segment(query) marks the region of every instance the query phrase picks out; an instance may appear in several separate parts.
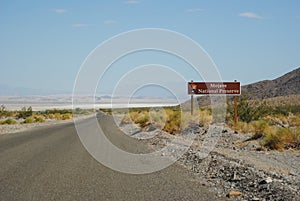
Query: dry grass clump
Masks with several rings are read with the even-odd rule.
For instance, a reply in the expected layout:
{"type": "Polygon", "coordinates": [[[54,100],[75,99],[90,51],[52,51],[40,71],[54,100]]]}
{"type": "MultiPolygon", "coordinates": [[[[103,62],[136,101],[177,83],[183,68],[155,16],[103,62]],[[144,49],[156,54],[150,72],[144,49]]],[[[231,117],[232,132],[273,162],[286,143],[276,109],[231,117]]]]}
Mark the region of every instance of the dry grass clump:
{"type": "Polygon", "coordinates": [[[289,126],[292,127],[298,127],[299,129],[300,125],[300,114],[295,114],[297,115],[290,114],[288,117],[289,126]]]}
{"type": "Polygon", "coordinates": [[[296,149],[300,149],[300,129],[298,128],[292,128],[294,129],[288,128],[281,128],[283,127],[275,129],[270,129],[265,131],[265,135],[263,140],[262,143],[263,146],[267,147],[272,150],[278,150],[282,151],[282,150],[291,148],[296,149]]]}
{"type": "Polygon", "coordinates": [[[150,124],[150,121],[149,112],[150,111],[141,109],[140,111],[131,111],[124,116],[122,120],[122,123],[129,123],[133,122],[139,125],[139,126],[144,127],[150,124]]]}
{"type": "Polygon", "coordinates": [[[124,116],[121,121],[122,124],[129,124],[133,122],[131,119],[130,115],[129,114],[129,113],[125,115],[124,116]]]}
{"type": "Polygon", "coordinates": [[[32,115],[33,119],[34,117],[35,122],[41,123],[45,122],[45,118],[44,115],[38,114],[32,115]]]}
{"type": "Polygon", "coordinates": [[[244,122],[240,121],[240,123],[239,121],[235,127],[235,130],[245,134],[251,132],[249,131],[253,130],[253,127],[249,124],[246,122],[244,122]]]}
{"type": "Polygon", "coordinates": [[[211,112],[208,110],[200,110],[199,113],[199,124],[203,126],[208,124],[212,122],[213,118],[211,112]]]}
{"type": "MultiPolygon", "coordinates": [[[[73,118],[72,110],[66,109],[54,109],[42,111],[33,111],[31,106],[27,107],[22,107],[21,110],[15,111],[11,111],[7,110],[5,106],[1,104],[0,109],[0,119],[5,118],[7,119],[3,120],[0,121],[0,125],[5,124],[15,124],[19,123],[21,124],[40,123],[45,122],[46,119],[65,120],[67,120],[73,118]]],[[[95,110],[91,109],[84,109],[76,108],[74,114],[77,115],[84,115],[92,113],[95,110]]]]}
{"type": "Polygon", "coordinates": [[[13,119],[9,118],[8,118],[2,121],[0,121],[0,125],[8,124],[9,125],[18,123],[13,119]]]}
{"type": "Polygon", "coordinates": [[[65,120],[72,119],[73,115],[71,113],[68,113],[60,115],[62,116],[61,119],[61,120],[65,120]]]}
{"type": "Polygon", "coordinates": [[[253,133],[253,135],[251,139],[253,140],[258,139],[264,136],[264,132],[269,129],[270,129],[270,127],[267,121],[265,120],[256,120],[258,121],[254,121],[250,123],[250,125],[251,129],[250,129],[253,133]]]}
{"type": "Polygon", "coordinates": [[[33,115],[29,117],[28,117],[24,120],[19,123],[23,124],[38,123],[46,122],[45,121],[44,116],[42,115],[33,115]]]}
{"type": "Polygon", "coordinates": [[[135,111],[131,113],[130,114],[131,118],[134,122],[138,124],[142,127],[144,127],[150,124],[150,120],[149,113],[148,111],[135,112],[135,111]]]}
{"type": "Polygon", "coordinates": [[[181,121],[181,111],[179,110],[166,109],[166,122],[164,126],[163,130],[171,134],[175,134],[179,132],[181,121]]]}
{"type": "Polygon", "coordinates": [[[290,113],[286,116],[281,114],[270,116],[272,115],[269,115],[265,118],[269,123],[271,125],[283,127],[288,128],[296,127],[300,127],[300,114],[294,114],[290,113]]]}
{"type": "Polygon", "coordinates": [[[261,138],[261,145],[266,147],[271,150],[277,150],[282,151],[282,150],[291,148],[296,149],[300,149],[300,128],[298,127],[288,127],[278,126],[278,124],[271,124],[266,120],[259,120],[250,123],[251,128],[250,129],[253,133],[251,140],[255,140],[261,138]]]}
{"type": "Polygon", "coordinates": [[[28,117],[23,121],[22,120],[21,124],[28,124],[35,123],[35,119],[30,117],[28,117]]]}
{"type": "Polygon", "coordinates": [[[154,127],[159,129],[163,129],[167,120],[167,114],[165,110],[164,109],[154,108],[149,111],[150,122],[154,127]]]}
{"type": "Polygon", "coordinates": [[[53,113],[55,114],[50,113],[52,114],[47,114],[43,115],[45,116],[45,119],[49,119],[62,120],[67,120],[72,118],[74,116],[70,113],[61,114],[59,113],[53,113]]]}
{"type": "MultiPolygon", "coordinates": [[[[275,115],[269,115],[255,121],[247,122],[240,121],[234,128],[243,133],[253,133],[252,137],[248,140],[260,140],[260,144],[271,150],[282,150],[291,148],[296,149],[300,149],[300,114],[290,114],[287,116],[280,114],[275,115]]],[[[178,108],[166,107],[168,108],[156,108],[152,109],[146,108],[140,108],[130,109],[129,113],[122,119],[122,123],[130,123],[134,122],[143,128],[151,124],[153,126],[174,135],[187,128],[192,125],[204,126],[212,122],[213,118],[209,110],[199,110],[192,116],[189,111],[183,111],[178,108]]],[[[231,126],[235,126],[234,125],[231,119],[231,126]]]]}
{"type": "Polygon", "coordinates": [[[129,123],[133,122],[137,124],[141,127],[143,128],[151,124],[154,126],[172,134],[176,133],[179,130],[181,118],[180,115],[180,111],[176,110],[169,109],[169,108],[161,110],[152,110],[141,108],[139,109],[134,109],[130,111],[123,117],[122,122],[123,123],[129,123]]]}
{"type": "Polygon", "coordinates": [[[260,120],[249,122],[251,123],[242,122],[238,122],[235,129],[243,133],[249,133],[249,132],[253,133],[252,137],[248,140],[256,140],[260,139],[260,144],[265,147],[271,150],[277,150],[281,151],[285,149],[300,149],[300,134],[299,119],[299,115],[294,115],[290,114],[289,116],[280,115],[272,116],[268,116],[260,120]]]}
{"type": "Polygon", "coordinates": [[[46,114],[44,115],[45,119],[55,119],[55,115],[53,114],[46,114]]]}
{"type": "Polygon", "coordinates": [[[200,111],[196,111],[195,114],[191,115],[192,114],[188,111],[184,111],[182,112],[182,116],[181,129],[183,130],[187,128],[191,125],[198,125],[202,127],[206,126],[212,122],[213,121],[213,117],[212,116],[211,111],[207,110],[198,110],[200,111]]]}
{"type": "Polygon", "coordinates": [[[133,122],[137,124],[142,127],[145,127],[151,124],[151,125],[155,127],[163,130],[171,134],[177,134],[180,130],[184,130],[190,126],[196,124],[202,126],[206,125],[212,122],[212,117],[210,111],[206,110],[202,110],[196,113],[200,115],[195,114],[191,115],[189,111],[183,111],[176,107],[168,107],[166,108],[142,109],[143,108],[137,109],[138,108],[133,109],[127,114],[122,118],[122,123],[131,123],[133,122]]]}

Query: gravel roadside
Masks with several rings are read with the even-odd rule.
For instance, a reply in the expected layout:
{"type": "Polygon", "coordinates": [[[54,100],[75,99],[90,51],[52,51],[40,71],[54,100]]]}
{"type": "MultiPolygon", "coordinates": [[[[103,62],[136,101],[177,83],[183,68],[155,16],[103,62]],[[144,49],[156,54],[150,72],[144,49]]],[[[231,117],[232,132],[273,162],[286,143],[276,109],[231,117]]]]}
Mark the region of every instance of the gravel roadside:
{"type": "MultiPolygon", "coordinates": [[[[214,189],[220,200],[228,198],[230,200],[300,200],[300,151],[288,150],[283,152],[263,150],[256,141],[246,141],[250,138],[251,134],[239,134],[223,126],[222,133],[218,132],[218,141],[211,153],[207,157],[203,158],[201,154],[204,140],[208,136],[207,128],[193,126],[182,133],[193,132],[196,136],[193,145],[189,147],[187,152],[180,158],[178,162],[185,167],[191,170],[194,174],[199,176],[199,182],[214,189]],[[202,181],[204,177],[206,181],[202,181]]],[[[159,150],[173,142],[173,136],[165,132],[156,129],[150,126],[142,129],[135,125],[124,124],[120,124],[120,128],[125,134],[139,139],[145,142],[154,150],[159,150]]]]}

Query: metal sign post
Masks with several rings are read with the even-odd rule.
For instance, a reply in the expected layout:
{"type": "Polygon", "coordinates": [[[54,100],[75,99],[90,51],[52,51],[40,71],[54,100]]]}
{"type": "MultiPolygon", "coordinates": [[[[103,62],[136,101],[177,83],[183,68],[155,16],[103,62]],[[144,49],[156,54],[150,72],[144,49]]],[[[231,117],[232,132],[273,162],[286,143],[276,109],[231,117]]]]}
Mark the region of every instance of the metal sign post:
{"type": "Polygon", "coordinates": [[[237,100],[237,96],[234,96],[234,127],[236,128],[238,121],[238,115],[237,100]]]}
{"type": "Polygon", "coordinates": [[[191,115],[193,115],[194,105],[194,100],[192,99],[194,99],[192,94],[191,97],[191,115]]]}
{"type": "MultiPolygon", "coordinates": [[[[237,96],[234,96],[234,125],[235,129],[236,129],[238,121],[238,110],[237,103],[238,105],[237,100],[237,96]]],[[[237,82],[235,79],[234,82],[237,82]]]]}
{"type": "MultiPolygon", "coordinates": [[[[188,90],[189,92],[191,90],[192,91],[191,96],[191,104],[190,102],[191,106],[191,115],[193,115],[194,105],[194,97],[193,99],[194,89],[192,87],[195,85],[191,84],[187,86],[189,87],[188,90]]],[[[192,79],[190,83],[193,83],[193,81],[192,79]]]]}

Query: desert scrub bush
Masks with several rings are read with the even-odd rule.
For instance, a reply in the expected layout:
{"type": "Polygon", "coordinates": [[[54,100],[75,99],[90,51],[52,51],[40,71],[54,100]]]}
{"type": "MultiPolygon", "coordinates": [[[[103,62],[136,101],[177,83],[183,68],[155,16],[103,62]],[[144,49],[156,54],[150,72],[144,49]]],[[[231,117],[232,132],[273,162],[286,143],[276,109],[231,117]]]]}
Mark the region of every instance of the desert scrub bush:
{"type": "Polygon", "coordinates": [[[288,121],[286,117],[284,115],[280,114],[281,115],[269,115],[264,118],[264,119],[268,121],[269,125],[274,126],[278,125],[283,127],[288,126],[288,121]]]}
{"type": "Polygon", "coordinates": [[[130,113],[126,113],[128,114],[125,114],[123,118],[121,119],[121,123],[124,124],[128,124],[132,123],[131,116],[130,118],[130,113]]]}
{"type": "MultiPolygon", "coordinates": [[[[86,109],[76,108],[73,110],[72,111],[73,116],[78,116],[91,114],[95,112],[95,110],[93,109],[86,109]]],[[[111,109],[107,109],[108,112],[109,110],[111,115],[111,109]]],[[[69,113],[71,112],[66,112],[69,113]]]]}
{"type": "Polygon", "coordinates": [[[133,122],[137,124],[142,127],[145,127],[151,124],[155,127],[163,130],[171,134],[175,134],[179,132],[179,130],[183,130],[187,128],[191,125],[195,124],[203,126],[211,122],[212,120],[211,112],[208,110],[200,110],[198,115],[191,115],[189,111],[181,111],[179,107],[165,107],[163,108],[157,108],[153,109],[145,108],[136,108],[130,109],[129,113],[126,114],[121,121],[123,123],[131,123],[133,122]]]}
{"type": "Polygon", "coordinates": [[[141,128],[145,127],[150,124],[150,122],[149,111],[148,111],[144,109],[139,110],[135,109],[133,110],[132,110],[127,113],[126,114],[121,121],[121,123],[125,123],[125,124],[134,122],[134,123],[138,124],[141,128]]]}
{"type": "Polygon", "coordinates": [[[106,114],[112,115],[112,109],[108,108],[109,109],[103,108],[98,109],[106,114]]]}
{"type": "Polygon", "coordinates": [[[137,123],[137,119],[142,115],[140,110],[140,112],[138,111],[129,111],[129,117],[133,122],[137,123]]]}
{"type": "Polygon", "coordinates": [[[251,126],[246,122],[239,121],[235,127],[236,130],[241,132],[242,133],[246,134],[247,133],[251,130],[251,126]]]}
{"type": "Polygon", "coordinates": [[[286,115],[280,114],[272,115],[268,115],[265,119],[269,121],[270,125],[275,125],[283,127],[300,127],[300,114],[295,114],[289,113],[289,114],[285,116],[286,115]]]}
{"type": "Polygon", "coordinates": [[[63,114],[72,113],[72,110],[70,109],[60,109],[62,110],[58,109],[48,109],[50,110],[46,110],[42,113],[47,115],[50,114],[63,114]]]}
{"type": "Polygon", "coordinates": [[[269,130],[264,133],[264,137],[261,143],[260,143],[261,145],[266,147],[270,149],[282,150],[283,149],[283,145],[279,136],[277,135],[275,130],[269,129],[267,129],[269,130]]]}
{"type": "Polygon", "coordinates": [[[265,120],[256,120],[258,121],[254,121],[250,123],[251,129],[250,129],[253,133],[253,135],[251,139],[257,139],[263,137],[264,133],[267,130],[265,129],[269,129],[270,126],[269,125],[267,121],[265,120]]]}
{"type": "Polygon", "coordinates": [[[59,113],[54,113],[54,119],[58,120],[62,120],[62,115],[59,113]]]}
{"type": "Polygon", "coordinates": [[[300,114],[296,114],[294,115],[290,113],[290,115],[288,117],[289,126],[292,127],[298,127],[299,130],[300,124],[300,114]]]}
{"type": "Polygon", "coordinates": [[[53,113],[50,113],[42,115],[47,119],[63,120],[67,120],[72,118],[74,116],[70,113],[66,113],[62,114],[58,113],[51,114],[53,113]]]}
{"type": "Polygon", "coordinates": [[[51,119],[62,120],[67,120],[72,118],[72,114],[70,113],[62,113],[64,114],[58,113],[54,113],[56,114],[50,115],[52,114],[48,115],[51,119]]]}
{"type": "Polygon", "coordinates": [[[179,110],[165,109],[166,113],[166,122],[164,126],[163,130],[171,134],[175,134],[179,131],[181,122],[181,111],[179,110]]]}
{"type": "Polygon", "coordinates": [[[203,126],[208,124],[212,122],[212,118],[211,111],[209,110],[200,110],[199,113],[199,122],[200,126],[203,126]]]}
{"type": "Polygon", "coordinates": [[[32,116],[33,113],[32,108],[30,105],[28,108],[24,107],[19,111],[18,112],[18,113],[17,117],[20,118],[24,118],[22,119],[32,116]]]}
{"type": "MultiPolygon", "coordinates": [[[[250,100],[249,96],[246,94],[244,94],[238,97],[238,114],[239,120],[245,122],[250,123],[251,121],[255,121],[260,119],[266,116],[271,113],[271,111],[267,104],[265,100],[250,100]]],[[[227,104],[228,104],[227,111],[227,121],[233,120],[234,116],[234,108],[233,101],[229,100],[227,104]]]]}
{"type": "Polygon", "coordinates": [[[294,113],[294,114],[298,113],[299,115],[300,111],[300,105],[280,105],[282,106],[270,107],[269,109],[272,114],[282,114],[287,116],[290,113],[294,113]]]}
{"type": "Polygon", "coordinates": [[[72,119],[72,114],[68,113],[63,114],[61,116],[61,120],[65,120],[72,119]]]}
{"type": "Polygon", "coordinates": [[[33,117],[36,123],[37,122],[41,123],[45,122],[45,120],[43,116],[41,115],[34,115],[33,117]]]}
{"type": "Polygon", "coordinates": [[[150,122],[148,121],[150,120],[149,116],[149,112],[147,111],[142,111],[138,112],[132,112],[131,115],[130,114],[132,120],[136,123],[143,128],[144,127],[148,125],[149,125],[150,122]]]}
{"type": "Polygon", "coordinates": [[[10,118],[8,118],[2,121],[0,121],[0,124],[3,124],[1,125],[5,124],[12,125],[10,124],[14,124],[18,123],[14,120],[10,118]]]}
{"type": "Polygon", "coordinates": [[[279,122],[283,125],[288,125],[289,123],[287,116],[282,114],[278,114],[280,115],[276,115],[275,118],[279,120],[279,122]]]}
{"type": "Polygon", "coordinates": [[[299,127],[297,128],[279,128],[276,133],[278,135],[279,135],[281,140],[284,145],[285,150],[286,149],[291,148],[296,149],[300,149],[300,131],[299,127]]]}
{"type": "Polygon", "coordinates": [[[181,112],[180,118],[178,122],[178,128],[179,126],[181,130],[185,130],[187,128],[192,125],[198,125],[202,127],[203,127],[211,123],[213,118],[211,114],[211,111],[205,109],[203,110],[197,110],[192,116],[191,113],[188,111],[178,111],[179,113],[181,112]]]}
{"type": "Polygon", "coordinates": [[[162,108],[156,108],[149,110],[149,113],[150,123],[156,128],[162,129],[164,127],[167,117],[166,111],[162,108]]]}
{"type": "Polygon", "coordinates": [[[190,112],[182,112],[180,122],[178,122],[178,128],[179,126],[181,130],[183,130],[187,129],[190,125],[194,124],[198,124],[199,120],[199,116],[195,115],[191,115],[190,112]]]}
{"type": "Polygon", "coordinates": [[[284,149],[292,148],[296,149],[300,149],[300,132],[299,128],[292,129],[290,128],[285,128],[279,127],[275,132],[275,128],[273,131],[265,132],[265,134],[264,138],[262,142],[262,145],[272,150],[278,150],[282,151],[284,149]]]}
{"type": "Polygon", "coordinates": [[[35,123],[35,119],[30,117],[28,117],[23,121],[22,120],[21,124],[26,124],[35,123]]]}
{"type": "Polygon", "coordinates": [[[5,106],[3,105],[1,105],[0,108],[0,118],[7,117],[7,114],[8,112],[5,106]]]}
{"type": "Polygon", "coordinates": [[[46,114],[44,115],[46,119],[55,119],[55,115],[53,114],[46,114]]]}

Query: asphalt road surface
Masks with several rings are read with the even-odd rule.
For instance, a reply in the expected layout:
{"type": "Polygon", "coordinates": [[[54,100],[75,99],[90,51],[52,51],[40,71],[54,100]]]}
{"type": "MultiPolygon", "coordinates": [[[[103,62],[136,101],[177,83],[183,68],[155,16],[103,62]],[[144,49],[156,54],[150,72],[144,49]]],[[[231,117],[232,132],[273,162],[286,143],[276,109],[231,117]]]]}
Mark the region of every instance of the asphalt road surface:
{"type": "MultiPolygon", "coordinates": [[[[139,175],[126,174],[114,171],[104,166],[91,157],[81,143],[77,134],[73,123],[66,123],[58,125],[44,127],[13,134],[8,134],[0,136],[0,200],[6,201],[15,200],[78,200],[120,201],[167,200],[177,201],[190,200],[196,201],[201,200],[217,200],[213,193],[199,182],[199,178],[193,178],[193,175],[181,166],[176,163],[167,168],[157,172],[149,174],[139,175]]],[[[98,118],[107,135],[120,148],[134,152],[145,152],[147,149],[146,145],[121,133],[115,125],[111,117],[98,114],[98,118]]],[[[87,119],[82,122],[89,128],[91,119],[87,119]]]]}

